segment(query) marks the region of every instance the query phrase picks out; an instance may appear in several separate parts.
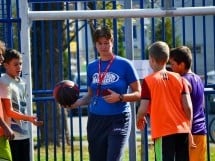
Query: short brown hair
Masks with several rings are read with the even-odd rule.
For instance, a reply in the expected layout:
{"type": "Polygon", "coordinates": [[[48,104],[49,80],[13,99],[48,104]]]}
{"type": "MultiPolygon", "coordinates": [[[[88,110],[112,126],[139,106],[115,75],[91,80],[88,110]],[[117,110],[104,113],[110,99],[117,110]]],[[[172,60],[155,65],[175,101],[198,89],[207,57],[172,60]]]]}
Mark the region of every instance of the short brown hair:
{"type": "Polygon", "coordinates": [[[186,69],[190,69],[191,68],[192,60],[192,53],[190,49],[186,46],[182,46],[175,48],[171,49],[170,54],[170,58],[172,59],[179,64],[183,62],[184,62],[185,66],[186,69]]]}
{"type": "Polygon", "coordinates": [[[104,27],[98,27],[95,32],[94,35],[94,41],[97,42],[99,38],[104,37],[109,40],[112,39],[113,39],[113,34],[111,29],[107,26],[102,26],[104,27]]]}
{"type": "Polygon", "coordinates": [[[6,49],[4,56],[4,63],[9,63],[11,60],[16,59],[22,59],[22,56],[20,52],[14,49],[6,49]]]}

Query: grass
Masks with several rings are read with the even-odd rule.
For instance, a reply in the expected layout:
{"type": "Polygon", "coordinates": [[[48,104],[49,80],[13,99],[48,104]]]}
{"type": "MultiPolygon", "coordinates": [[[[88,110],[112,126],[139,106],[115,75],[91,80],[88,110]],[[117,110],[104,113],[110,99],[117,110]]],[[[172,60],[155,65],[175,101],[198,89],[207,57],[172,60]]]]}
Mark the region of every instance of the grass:
{"type": "MultiPolygon", "coordinates": [[[[70,160],[79,161],[89,161],[89,157],[88,150],[87,141],[84,141],[82,145],[82,149],[81,150],[79,141],[74,141],[74,145],[73,147],[71,146],[65,145],[65,149],[63,150],[63,146],[59,147],[57,147],[53,145],[49,145],[48,147],[42,146],[41,148],[37,149],[34,150],[34,160],[37,161],[72,161],[70,160]],[[56,154],[55,152],[56,150],[56,154]]],[[[139,141],[137,141],[137,146],[136,159],[137,161],[141,161],[141,146],[139,141]]],[[[215,159],[215,144],[211,144],[210,147],[210,161],[214,161],[215,159]]],[[[148,146],[149,156],[149,161],[154,161],[154,155],[153,146],[151,145],[148,146]]],[[[125,150],[124,157],[123,161],[129,161],[129,151],[127,147],[125,150]]]]}
{"type": "MultiPolygon", "coordinates": [[[[80,147],[77,143],[74,147],[74,151],[70,146],[65,146],[65,153],[63,154],[62,151],[62,147],[57,147],[56,152],[57,150],[57,156],[56,156],[54,156],[54,146],[52,145],[51,144],[48,148],[48,156],[46,155],[46,151],[45,147],[41,147],[40,150],[40,159],[38,159],[37,151],[35,149],[34,158],[35,156],[35,161],[51,161],[49,160],[54,161],[55,159],[55,157],[57,161],[61,161],[66,160],[64,161],[69,161],[73,160],[70,158],[74,157],[73,161],[89,161],[89,158],[88,149],[87,145],[83,145],[82,148],[82,155],[80,152],[80,147]],[[64,154],[66,155],[64,156],[63,156],[64,154]]],[[[129,152],[128,148],[126,148],[123,161],[129,161],[129,152]]],[[[140,146],[138,146],[139,148],[137,158],[138,161],[140,160],[140,146]]],[[[153,156],[152,154],[151,156],[153,156]]]]}

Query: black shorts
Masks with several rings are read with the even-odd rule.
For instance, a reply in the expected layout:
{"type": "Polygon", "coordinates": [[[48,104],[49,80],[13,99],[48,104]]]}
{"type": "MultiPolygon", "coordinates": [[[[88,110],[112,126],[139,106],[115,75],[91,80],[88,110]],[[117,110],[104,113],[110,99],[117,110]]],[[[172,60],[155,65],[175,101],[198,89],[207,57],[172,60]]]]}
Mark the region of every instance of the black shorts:
{"type": "Polygon", "coordinates": [[[189,161],[189,150],[188,137],[188,133],[181,133],[179,134],[174,134],[166,136],[165,136],[155,139],[155,155],[156,161],[189,161]]]}

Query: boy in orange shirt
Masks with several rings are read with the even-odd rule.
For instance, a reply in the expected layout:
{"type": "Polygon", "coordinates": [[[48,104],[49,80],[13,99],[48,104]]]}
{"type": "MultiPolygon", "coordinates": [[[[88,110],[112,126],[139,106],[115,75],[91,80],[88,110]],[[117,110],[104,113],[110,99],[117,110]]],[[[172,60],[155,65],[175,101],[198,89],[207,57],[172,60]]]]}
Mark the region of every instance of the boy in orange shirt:
{"type": "Polygon", "coordinates": [[[166,68],[166,63],[168,62],[170,49],[166,43],[161,41],[159,41],[152,44],[149,49],[149,63],[153,70],[153,73],[143,79],[142,86],[141,101],[140,106],[138,110],[137,117],[137,128],[141,130],[145,127],[145,116],[149,113],[150,117],[151,129],[151,134],[153,141],[154,139],[156,161],[189,161],[189,157],[188,144],[190,129],[190,123],[192,119],[192,105],[189,93],[188,87],[185,81],[179,74],[167,71],[166,68]]]}

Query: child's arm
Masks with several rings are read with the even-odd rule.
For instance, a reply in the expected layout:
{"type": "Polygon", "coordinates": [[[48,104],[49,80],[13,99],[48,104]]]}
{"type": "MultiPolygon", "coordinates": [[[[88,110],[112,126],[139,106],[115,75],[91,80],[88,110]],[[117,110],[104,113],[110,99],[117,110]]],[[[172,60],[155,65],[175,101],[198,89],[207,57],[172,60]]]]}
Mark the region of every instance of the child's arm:
{"type": "Polygon", "coordinates": [[[193,116],[193,112],[192,101],[190,95],[191,88],[190,90],[189,85],[191,85],[187,83],[188,81],[186,79],[182,78],[183,88],[184,88],[183,91],[182,96],[182,100],[183,108],[187,117],[190,121],[191,126],[192,124],[193,116]]]}
{"type": "Polygon", "coordinates": [[[14,111],[12,107],[11,100],[8,98],[1,98],[3,106],[4,109],[8,117],[11,117],[19,120],[23,120],[28,121],[33,123],[34,125],[39,126],[43,125],[43,121],[37,121],[37,117],[35,116],[24,115],[24,114],[14,111]]]}
{"type": "Polygon", "coordinates": [[[147,114],[149,104],[149,100],[144,99],[142,100],[141,101],[140,106],[139,106],[136,119],[136,125],[139,130],[143,130],[144,129],[146,124],[147,124],[147,121],[145,117],[147,114]]]}
{"type": "Polygon", "coordinates": [[[190,96],[190,94],[183,94],[182,97],[182,101],[184,110],[187,117],[190,121],[189,124],[190,128],[189,137],[189,144],[190,148],[196,148],[196,145],[193,138],[191,131],[192,127],[193,115],[193,111],[192,102],[190,96]]]}
{"type": "Polygon", "coordinates": [[[182,97],[183,108],[187,117],[190,121],[192,124],[193,114],[192,110],[193,110],[192,106],[192,102],[190,96],[190,94],[183,94],[182,97]]]}
{"type": "Polygon", "coordinates": [[[12,130],[3,119],[4,118],[0,117],[0,125],[4,131],[4,135],[7,139],[12,140],[14,139],[15,135],[13,131],[12,130]]]}

